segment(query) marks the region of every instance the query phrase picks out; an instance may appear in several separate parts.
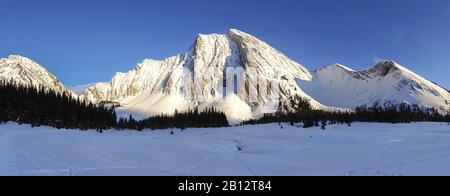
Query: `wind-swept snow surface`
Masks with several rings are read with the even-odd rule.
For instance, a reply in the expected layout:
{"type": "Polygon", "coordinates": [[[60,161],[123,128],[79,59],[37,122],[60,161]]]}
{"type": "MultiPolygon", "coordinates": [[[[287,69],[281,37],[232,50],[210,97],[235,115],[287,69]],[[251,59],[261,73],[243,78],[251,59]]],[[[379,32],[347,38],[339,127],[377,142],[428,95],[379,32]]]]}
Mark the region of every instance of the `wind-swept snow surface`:
{"type": "Polygon", "coordinates": [[[168,133],[173,130],[136,132],[128,131],[110,131],[100,134],[93,131],[83,132],[72,130],[58,130],[44,127],[32,129],[28,126],[9,124],[0,126],[0,175],[196,175],[263,175],[405,175],[450,175],[450,126],[436,123],[392,124],[377,124],[357,123],[352,126],[329,126],[325,131],[317,128],[307,129],[298,128],[285,125],[283,130],[277,124],[215,129],[188,129],[183,132],[174,129],[174,136],[168,133]]]}

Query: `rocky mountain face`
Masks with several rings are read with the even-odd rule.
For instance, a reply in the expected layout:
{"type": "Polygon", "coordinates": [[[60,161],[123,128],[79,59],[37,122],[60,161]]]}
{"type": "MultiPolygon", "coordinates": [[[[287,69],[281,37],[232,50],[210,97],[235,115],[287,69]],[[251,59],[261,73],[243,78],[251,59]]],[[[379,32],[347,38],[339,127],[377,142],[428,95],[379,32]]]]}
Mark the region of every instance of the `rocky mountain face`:
{"type": "Polygon", "coordinates": [[[296,80],[311,80],[312,76],[306,68],[290,59],[258,38],[235,29],[231,29],[227,34],[199,35],[193,45],[186,54],[174,56],[160,61],[152,60],[146,60],[128,73],[117,73],[110,82],[97,84],[87,89],[84,95],[86,99],[96,103],[106,102],[121,105],[119,109],[125,113],[129,112],[139,116],[144,116],[160,114],[172,114],[176,111],[182,111],[194,108],[200,108],[214,107],[225,112],[232,121],[237,121],[250,118],[268,112],[277,111],[279,100],[289,100],[291,96],[298,95],[310,101],[312,105],[318,109],[327,108],[304,93],[296,84],[296,80]],[[225,99],[231,103],[224,104],[225,99]],[[239,108],[235,105],[244,106],[239,108]]]}
{"type": "Polygon", "coordinates": [[[371,106],[376,103],[381,105],[388,104],[399,104],[403,103],[414,104],[425,107],[431,107],[439,109],[444,113],[450,109],[450,94],[447,90],[436,84],[422,77],[393,61],[381,61],[373,67],[362,71],[355,71],[342,65],[336,64],[320,69],[313,73],[313,81],[298,81],[299,85],[310,95],[322,103],[328,105],[344,108],[354,108],[358,106],[371,106]]]}
{"type": "Polygon", "coordinates": [[[19,84],[24,85],[31,85],[37,87],[44,87],[49,90],[52,90],[56,92],[64,92],[70,95],[75,95],[67,88],[51,73],[43,67],[37,63],[25,57],[20,56],[16,55],[11,55],[7,58],[0,58],[0,80],[7,81],[7,82],[12,81],[19,84]]]}

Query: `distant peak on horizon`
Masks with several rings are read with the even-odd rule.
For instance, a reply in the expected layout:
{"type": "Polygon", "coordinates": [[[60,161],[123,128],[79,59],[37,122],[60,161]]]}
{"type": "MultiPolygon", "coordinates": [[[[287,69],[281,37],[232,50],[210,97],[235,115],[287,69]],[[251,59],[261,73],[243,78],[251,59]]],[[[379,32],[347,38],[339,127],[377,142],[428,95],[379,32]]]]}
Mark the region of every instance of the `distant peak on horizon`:
{"type": "Polygon", "coordinates": [[[213,35],[247,35],[254,36],[251,34],[235,28],[231,28],[229,29],[225,32],[221,33],[217,32],[205,33],[199,33],[198,32],[197,37],[201,37],[213,35]]]}
{"type": "Polygon", "coordinates": [[[337,68],[345,70],[352,72],[358,72],[371,70],[378,69],[394,68],[399,69],[405,71],[412,72],[407,68],[398,63],[394,60],[381,60],[377,62],[372,66],[368,68],[360,70],[355,70],[343,64],[338,63],[334,63],[326,66],[324,66],[314,71],[315,72],[322,71],[320,70],[332,69],[337,68]]]}
{"type": "Polygon", "coordinates": [[[340,69],[351,72],[352,72],[356,71],[342,64],[337,63],[333,63],[333,64],[328,65],[318,69],[313,72],[317,72],[327,69],[340,69]]]}
{"type": "Polygon", "coordinates": [[[7,57],[0,57],[4,59],[15,60],[21,60],[25,59],[27,60],[31,60],[30,58],[20,55],[14,54],[10,54],[12,55],[8,55],[7,57]]]}

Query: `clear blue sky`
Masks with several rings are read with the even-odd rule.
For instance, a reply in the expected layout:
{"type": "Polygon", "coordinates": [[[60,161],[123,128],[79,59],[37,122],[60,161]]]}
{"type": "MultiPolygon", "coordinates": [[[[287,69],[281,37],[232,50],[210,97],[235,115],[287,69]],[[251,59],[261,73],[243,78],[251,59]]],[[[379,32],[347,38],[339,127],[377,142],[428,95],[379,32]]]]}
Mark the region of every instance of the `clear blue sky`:
{"type": "Polygon", "coordinates": [[[343,64],[355,69],[362,69],[372,66],[375,59],[393,59],[416,72],[446,87],[450,87],[450,1],[446,0],[228,0],[167,0],[161,1],[141,0],[0,0],[0,56],[5,57],[12,53],[30,57],[45,66],[62,80],[68,86],[108,80],[118,71],[127,71],[146,58],[160,59],[180,53],[184,53],[193,42],[198,33],[224,33],[230,28],[237,28],[261,38],[293,59],[303,64],[310,70],[336,62],[343,64]]]}

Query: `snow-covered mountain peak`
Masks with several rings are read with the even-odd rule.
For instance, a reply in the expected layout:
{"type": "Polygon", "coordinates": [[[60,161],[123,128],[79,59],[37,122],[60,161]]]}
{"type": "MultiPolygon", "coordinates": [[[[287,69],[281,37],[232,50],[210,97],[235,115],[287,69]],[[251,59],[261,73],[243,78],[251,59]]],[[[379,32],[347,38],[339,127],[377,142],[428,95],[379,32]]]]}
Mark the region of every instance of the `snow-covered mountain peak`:
{"type": "Polygon", "coordinates": [[[391,78],[395,78],[399,80],[404,79],[410,80],[425,84],[429,86],[431,85],[434,86],[435,84],[423,77],[410,70],[407,68],[392,60],[388,60],[390,61],[382,61],[378,63],[372,68],[362,71],[359,73],[365,74],[372,77],[391,78]]]}
{"type": "Polygon", "coordinates": [[[388,67],[401,68],[404,66],[402,66],[395,61],[393,60],[381,60],[383,61],[379,61],[374,67],[388,67]]]}
{"type": "Polygon", "coordinates": [[[292,96],[298,95],[310,100],[314,108],[327,108],[304,93],[297,85],[295,79],[311,80],[312,76],[306,68],[290,59],[280,52],[261,40],[251,35],[235,29],[231,29],[225,34],[201,34],[197,36],[194,43],[184,55],[173,56],[160,61],[154,60],[146,60],[127,73],[117,74],[110,82],[97,84],[87,89],[85,94],[85,98],[95,103],[104,102],[115,102],[122,106],[120,110],[137,114],[143,117],[158,114],[173,114],[175,110],[182,111],[195,108],[217,107],[225,112],[230,119],[244,119],[244,116],[233,116],[243,111],[230,112],[229,101],[237,99],[224,99],[234,93],[243,103],[247,104],[252,111],[245,111],[247,113],[259,114],[276,111],[277,107],[275,103],[279,103],[279,95],[283,100],[287,100],[292,96]],[[271,86],[272,89],[260,90],[265,86],[271,86]]]}
{"type": "Polygon", "coordinates": [[[388,60],[386,61],[381,61],[374,66],[374,67],[367,70],[366,71],[367,73],[372,74],[376,74],[383,77],[384,76],[385,76],[396,71],[401,71],[411,73],[413,73],[407,69],[399,64],[392,60],[388,60]]]}
{"type": "Polygon", "coordinates": [[[19,55],[11,55],[7,58],[0,58],[0,80],[11,81],[24,85],[31,85],[43,87],[58,92],[65,92],[71,95],[75,95],[67,88],[52,74],[46,69],[42,66],[30,59],[19,55]]]}
{"type": "Polygon", "coordinates": [[[30,59],[29,58],[18,55],[10,55],[6,58],[2,58],[3,66],[8,66],[12,68],[33,69],[34,70],[45,71],[49,72],[44,68],[30,59]]]}
{"type": "Polygon", "coordinates": [[[9,55],[7,59],[9,59],[15,61],[19,61],[26,60],[30,61],[31,60],[27,58],[19,55],[9,55]]]}
{"type": "Polygon", "coordinates": [[[336,72],[340,72],[342,71],[352,73],[350,72],[355,72],[354,70],[344,65],[338,63],[334,63],[334,64],[329,65],[319,69],[313,72],[315,73],[326,72],[331,72],[329,71],[336,72]]]}
{"type": "Polygon", "coordinates": [[[445,89],[415,73],[394,61],[381,61],[371,68],[361,71],[342,71],[341,66],[330,66],[320,69],[314,73],[314,78],[312,82],[299,82],[300,86],[310,95],[322,103],[331,106],[345,108],[354,108],[358,106],[371,106],[376,103],[381,104],[398,104],[402,103],[415,104],[425,107],[431,107],[439,109],[444,113],[450,109],[450,93],[445,89]]]}
{"type": "Polygon", "coordinates": [[[236,43],[240,52],[241,62],[244,68],[260,68],[266,70],[270,70],[274,73],[273,77],[277,77],[292,76],[292,78],[304,80],[311,80],[312,77],[309,71],[302,65],[294,61],[287,57],[282,53],[269,45],[265,42],[251,35],[235,29],[230,29],[228,35],[232,41],[236,43]]]}
{"type": "Polygon", "coordinates": [[[230,28],[226,34],[227,35],[231,37],[233,36],[244,37],[250,38],[255,40],[262,41],[260,40],[254,36],[250,34],[244,32],[237,29],[231,28],[231,30],[230,28]]]}
{"type": "Polygon", "coordinates": [[[138,64],[137,64],[135,69],[138,71],[144,69],[153,69],[158,66],[162,66],[165,64],[170,63],[176,61],[180,61],[184,60],[184,56],[180,54],[177,54],[177,55],[166,58],[162,60],[148,59],[143,60],[143,62],[138,64]]]}
{"type": "Polygon", "coordinates": [[[230,28],[228,31],[228,34],[232,33],[237,34],[248,34],[246,33],[245,33],[239,30],[234,28],[230,28]]]}

